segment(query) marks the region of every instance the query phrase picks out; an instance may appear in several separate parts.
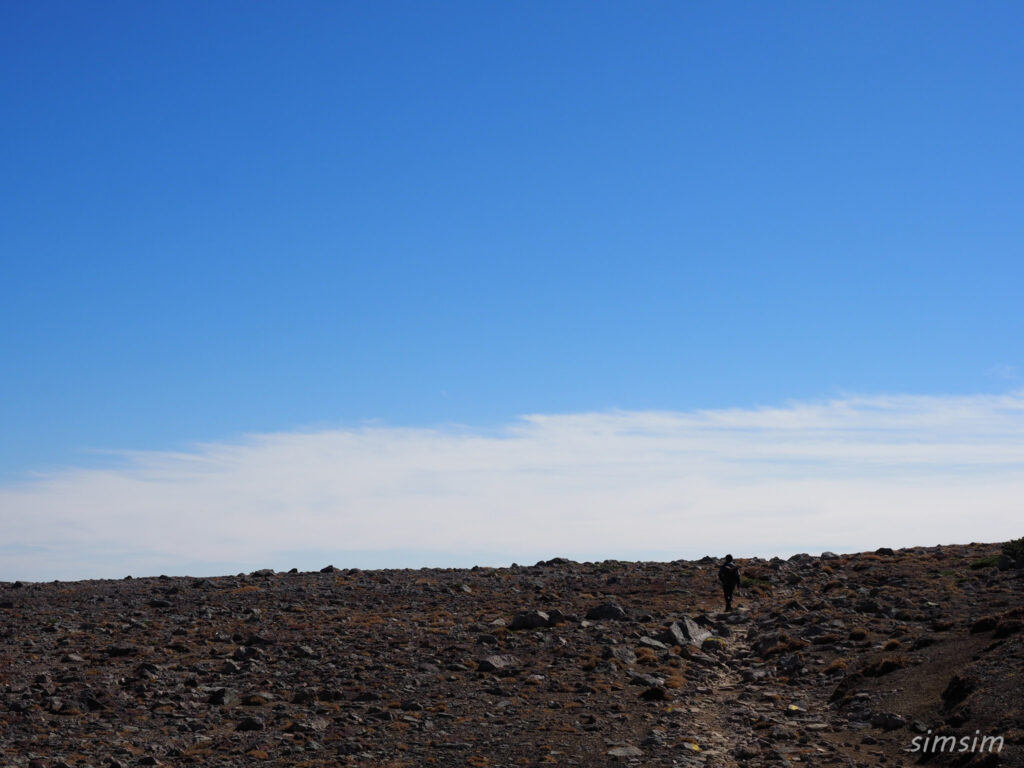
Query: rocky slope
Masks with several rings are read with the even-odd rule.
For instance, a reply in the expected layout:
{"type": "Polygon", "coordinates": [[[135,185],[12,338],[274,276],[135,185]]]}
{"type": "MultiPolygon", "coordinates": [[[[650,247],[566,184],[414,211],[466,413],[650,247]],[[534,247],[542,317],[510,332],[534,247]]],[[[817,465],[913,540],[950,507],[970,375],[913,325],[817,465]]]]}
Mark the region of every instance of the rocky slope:
{"type": "Polygon", "coordinates": [[[971,545],[739,562],[746,580],[731,614],[722,614],[715,562],[638,563],[553,561],[504,569],[272,572],[213,578],[155,578],[0,586],[0,765],[39,768],[67,766],[531,766],[535,765],[778,766],[948,765],[1024,766],[1023,570],[994,564],[999,545],[971,545]],[[925,753],[926,739],[968,736],[967,749],[925,753]],[[1003,737],[1002,751],[980,748],[983,736],[1003,737]]]}

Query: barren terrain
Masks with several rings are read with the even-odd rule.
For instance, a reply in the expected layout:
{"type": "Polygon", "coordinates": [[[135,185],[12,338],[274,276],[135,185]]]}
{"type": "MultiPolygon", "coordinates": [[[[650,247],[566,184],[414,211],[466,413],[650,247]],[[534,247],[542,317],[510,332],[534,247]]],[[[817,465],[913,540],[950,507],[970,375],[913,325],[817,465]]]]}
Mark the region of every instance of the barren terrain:
{"type": "Polygon", "coordinates": [[[999,545],[973,544],[855,554],[738,561],[746,580],[731,613],[723,613],[715,561],[577,563],[563,560],[504,568],[363,571],[332,567],[310,573],[264,571],[216,578],[165,577],[67,583],[0,583],[0,765],[37,768],[144,766],[441,766],[628,765],[660,766],[913,765],[925,751],[907,751],[940,734],[967,738],[968,750],[926,755],[929,764],[1024,766],[1023,570],[996,564],[999,545]],[[1003,737],[1001,752],[979,749],[983,736],[1003,737]]]}

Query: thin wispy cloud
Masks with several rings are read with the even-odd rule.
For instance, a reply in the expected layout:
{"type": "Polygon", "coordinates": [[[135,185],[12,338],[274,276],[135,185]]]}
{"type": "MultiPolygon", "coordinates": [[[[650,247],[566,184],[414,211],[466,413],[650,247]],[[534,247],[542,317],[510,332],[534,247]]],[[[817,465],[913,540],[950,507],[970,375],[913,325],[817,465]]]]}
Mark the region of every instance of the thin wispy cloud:
{"type": "Polygon", "coordinates": [[[609,412],[526,416],[502,429],[365,427],[258,435],[171,452],[124,453],[115,468],[61,470],[0,488],[0,518],[6,535],[0,549],[0,578],[36,579],[110,577],[171,572],[213,573],[267,567],[319,567],[330,557],[338,565],[502,564],[558,555],[590,559],[610,557],[695,557],[705,553],[768,554],[1007,539],[1019,536],[1020,499],[1024,497],[1024,393],[972,397],[856,396],[770,408],[677,412],[609,412]]]}
{"type": "Polygon", "coordinates": [[[1006,382],[1016,382],[1020,380],[1020,370],[1015,366],[1007,364],[998,364],[990,368],[988,373],[993,378],[1006,382]]]}

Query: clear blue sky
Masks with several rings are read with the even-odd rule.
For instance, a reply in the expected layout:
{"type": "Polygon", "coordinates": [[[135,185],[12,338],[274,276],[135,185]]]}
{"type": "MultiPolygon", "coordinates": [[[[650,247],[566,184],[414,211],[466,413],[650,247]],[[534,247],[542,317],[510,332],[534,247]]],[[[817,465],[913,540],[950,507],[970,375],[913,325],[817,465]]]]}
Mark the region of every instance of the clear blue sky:
{"type": "Polygon", "coordinates": [[[162,449],[248,433],[378,420],[393,425],[499,424],[525,413],[744,407],[849,393],[971,394],[1019,389],[1024,331],[1024,5],[1013,3],[206,2],[7,2],[0,11],[0,480],[42,468],[88,463],[93,449],[162,449]]]}

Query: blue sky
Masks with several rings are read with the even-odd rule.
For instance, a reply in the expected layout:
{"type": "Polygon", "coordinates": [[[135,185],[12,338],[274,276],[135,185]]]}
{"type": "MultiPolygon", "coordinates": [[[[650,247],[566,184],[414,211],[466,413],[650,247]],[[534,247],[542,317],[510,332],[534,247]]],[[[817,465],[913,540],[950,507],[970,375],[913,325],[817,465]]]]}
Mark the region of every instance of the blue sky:
{"type": "Polygon", "coordinates": [[[1020,390],[1024,222],[1023,7],[1008,3],[356,3],[42,3],[5,4],[0,10],[0,425],[0,482],[16,485],[59,470],[111,467],[128,452],[177,451],[259,435],[382,427],[503,431],[528,414],[691,413],[828,401],[849,396],[995,396],[1020,390]]]}

